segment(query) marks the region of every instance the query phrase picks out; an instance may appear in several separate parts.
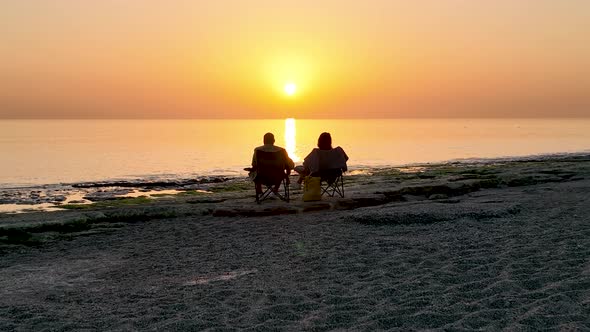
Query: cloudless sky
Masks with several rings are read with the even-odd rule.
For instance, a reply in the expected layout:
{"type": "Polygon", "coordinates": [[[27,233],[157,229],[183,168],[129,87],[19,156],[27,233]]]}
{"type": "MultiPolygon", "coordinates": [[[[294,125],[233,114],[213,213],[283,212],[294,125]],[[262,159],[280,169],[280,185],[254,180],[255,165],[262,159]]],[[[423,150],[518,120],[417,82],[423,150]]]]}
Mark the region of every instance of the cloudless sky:
{"type": "Polygon", "coordinates": [[[369,1],[317,0],[219,0],[213,1],[151,0],[3,0],[0,5],[0,118],[252,118],[449,117],[590,117],[590,0],[375,0],[369,1]],[[292,97],[284,94],[284,87],[289,81],[297,84],[297,91],[292,97]]]}

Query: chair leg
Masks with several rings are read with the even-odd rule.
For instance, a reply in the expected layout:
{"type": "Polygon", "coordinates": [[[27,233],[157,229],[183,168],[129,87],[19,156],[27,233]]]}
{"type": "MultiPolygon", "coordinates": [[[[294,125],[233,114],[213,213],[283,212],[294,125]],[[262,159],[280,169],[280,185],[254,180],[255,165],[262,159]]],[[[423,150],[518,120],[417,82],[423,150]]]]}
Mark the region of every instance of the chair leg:
{"type": "Polygon", "coordinates": [[[337,193],[340,197],[344,198],[344,184],[343,177],[341,176],[334,181],[331,185],[326,182],[326,185],[322,187],[322,190],[321,195],[327,194],[330,197],[334,197],[337,193]]]}
{"type": "Polygon", "coordinates": [[[344,198],[344,180],[342,176],[340,176],[338,180],[339,182],[337,187],[338,189],[338,193],[340,196],[340,197],[344,198]]]}
{"type": "Polygon", "coordinates": [[[283,179],[281,183],[283,187],[283,195],[276,195],[282,200],[288,202],[290,201],[290,192],[288,184],[286,179],[283,179]]]}
{"type": "Polygon", "coordinates": [[[333,197],[334,195],[334,190],[333,185],[331,185],[326,182],[326,184],[323,188],[322,186],[322,191],[321,195],[327,194],[329,197],[333,197]]]}
{"type": "Polygon", "coordinates": [[[262,193],[258,194],[256,194],[256,203],[260,204],[260,203],[266,199],[272,194],[273,194],[283,201],[289,202],[290,200],[290,192],[289,187],[286,182],[286,180],[284,180],[280,183],[283,187],[282,193],[280,192],[280,188],[275,191],[275,185],[266,186],[266,190],[262,193]]]}
{"type": "Polygon", "coordinates": [[[269,197],[272,191],[272,186],[268,187],[267,187],[265,191],[259,194],[256,194],[256,203],[260,204],[263,201],[269,197]]]}
{"type": "Polygon", "coordinates": [[[322,197],[324,194],[328,194],[329,195],[328,191],[329,187],[328,185],[325,186],[321,186],[321,182],[320,181],[320,186],[322,191],[321,194],[322,197]]]}
{"type": "Polygon", "coordinates": [[[289,187],[285,179],[282,181],[284,192],[284,196],[283,200],[289,203],[290,197],[289,187]]]}

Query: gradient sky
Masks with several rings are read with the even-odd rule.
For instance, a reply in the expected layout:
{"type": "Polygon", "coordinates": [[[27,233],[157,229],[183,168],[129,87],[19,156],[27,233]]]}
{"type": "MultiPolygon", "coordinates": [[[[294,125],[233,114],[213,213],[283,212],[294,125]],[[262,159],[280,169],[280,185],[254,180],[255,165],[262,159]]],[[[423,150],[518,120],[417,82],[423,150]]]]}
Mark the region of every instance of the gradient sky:
{"type": "Polygon", "coordinates": [[[222,0],[210,1],[152,0],[2,0],[0,8],[0,118],[229,118],[472,117],[590,117],[590,0],[422,0],[410,1],[222,0]],[[283,93],[283,86],[288,80],[296,83],[299,91],[290,98],[283,93]]]}

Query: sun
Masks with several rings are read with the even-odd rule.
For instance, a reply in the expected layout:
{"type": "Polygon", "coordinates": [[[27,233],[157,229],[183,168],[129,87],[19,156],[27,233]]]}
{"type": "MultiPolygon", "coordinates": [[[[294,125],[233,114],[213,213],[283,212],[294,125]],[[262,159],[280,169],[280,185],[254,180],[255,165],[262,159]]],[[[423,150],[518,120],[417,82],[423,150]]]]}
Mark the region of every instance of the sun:
{"type": "Polygon", "coordinates": [[[292,82],[289,82],[285,84],[284,89],[285,93],[289,96],[295,95],[297,88],[296,84],[292,82]]]}

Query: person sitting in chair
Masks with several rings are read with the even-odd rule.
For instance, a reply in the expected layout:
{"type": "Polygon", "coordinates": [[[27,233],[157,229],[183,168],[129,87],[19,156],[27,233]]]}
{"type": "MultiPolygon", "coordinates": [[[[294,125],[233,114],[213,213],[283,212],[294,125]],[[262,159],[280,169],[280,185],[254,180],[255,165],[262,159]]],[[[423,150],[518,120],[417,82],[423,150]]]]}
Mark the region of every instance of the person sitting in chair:
{"type": "MultiPolygon", "coordinates": [[[[246,169],[250,171],[250,177],[254,180],[257,196],[262,194],[262,184],[267,184],[271,183],[274,185],[273,192],[277,193],[283,176],[288,186],[290,172],[294,167],[294,163],[289,157],[286,150],[284,148],[274,145],[275,141],[274,135],[271,133],[266,133],[263,138],[264,145],[255,148],[252,160],[252,168],[246,169]],[[273,169],[261,169],[258,158],[262,155],[267,156],[271,156],[272,159],[270,163],[273,169]]],[[[268,168],[268,162],[264,165],[268,168]]]]}
{"type": "Polygon", "coordinates": [[[309,175],[314,176],[322,176],[319,171],[333,171],[341,173],[347,171],[347,167],[346,163],[349,158],[341,147],[332,148],[332,139],[330,133],[324,132],[319,137],[317,146],[319,147],[313,149],[304,159],[303,166],[299,166],[295,167],[295,170],[300,176],[297,183],[302,183],[304,178],[309,175]],[[329,158],[321,158],[322,155],[329,155],[329,158]]]}

